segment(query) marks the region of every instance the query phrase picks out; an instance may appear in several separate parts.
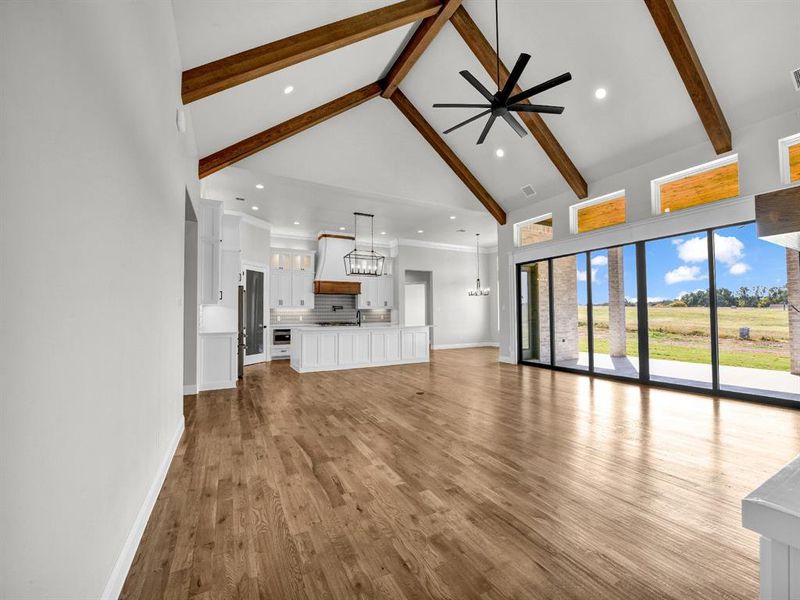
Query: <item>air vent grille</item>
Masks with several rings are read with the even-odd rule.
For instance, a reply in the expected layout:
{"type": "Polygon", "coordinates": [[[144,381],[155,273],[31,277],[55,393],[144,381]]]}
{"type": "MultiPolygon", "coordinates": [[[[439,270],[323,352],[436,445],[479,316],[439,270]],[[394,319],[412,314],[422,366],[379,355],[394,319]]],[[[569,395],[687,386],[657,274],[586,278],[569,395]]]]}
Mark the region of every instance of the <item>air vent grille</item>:
{"type": "Polygon", "coordinates": [[[800,67],[792,72],[792,78],[794,86],[796,91],[800,91],[800,67]]]}
{"type": "Polygon", "coordinates": [[[531,198],[535,196],[536,192],[532,186],[528,184],[529,185],[526,185],[522,186],[521,190],[523,193],[527,198],[531,198]]]}

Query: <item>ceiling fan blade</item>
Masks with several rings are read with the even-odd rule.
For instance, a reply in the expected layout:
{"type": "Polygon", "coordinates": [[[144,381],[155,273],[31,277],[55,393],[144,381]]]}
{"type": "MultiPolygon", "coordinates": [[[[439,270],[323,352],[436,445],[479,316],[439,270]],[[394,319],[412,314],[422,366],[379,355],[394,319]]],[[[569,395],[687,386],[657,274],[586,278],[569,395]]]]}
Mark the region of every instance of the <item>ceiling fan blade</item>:
{"type": "Polygon", "coordinates": [[[489,109],[478,114],[450,128],[444,131],[443,134],[451,133],[450,132],[472,122],[490,113],[492,109],[489,109]]]}
{"type": "Polygon", "coordinates": [[[490,105],[484,104],[476,104],[454,103],[437,103],[432,105],[435,108],[490,108],[490,105]]]}
{"type": "Polygon", "coordinates": [[[520,137],[524,137],[528,133],[517,120],[514,116],[507,112],[502,113],[503,118],[520,137]]]}
{"type": "Polygon", "coordinates": [[[571,80],[572,79],[571,74],[568,72],[540,84],[509,98],[506,103],[507,105],[514,104],[522,100],[528,99],[534,95],[541,93],[571,80]]]}
{"type": "Polygon", "coordinates": [[[527,54],[521,53],[516,63],[508,77],[502,89],[498,95],[498,99],[503,103],[508,98],[516,85],[531,57],[527,54]]]}
{"type": "Polygon", "coordinates": [[[477,90],[490,102],[494,102],[494,95],[486,88],[467,70],[463,70],[459,73],[477,90]]]}
{"type": "Polygon", "coordinates": [[[488,120],[477,142],[478,145],[482,144],[486,138],[496,118],[496,115],[492,114],[488,120]]]}
{"type": "Polygon", "coordinates": [[[523,112],[546,113],[551,114],[562,114],[564,110],[564,107],[547,105],[525,104],[514,104],[507,107],[508,111],[523,112]]]}

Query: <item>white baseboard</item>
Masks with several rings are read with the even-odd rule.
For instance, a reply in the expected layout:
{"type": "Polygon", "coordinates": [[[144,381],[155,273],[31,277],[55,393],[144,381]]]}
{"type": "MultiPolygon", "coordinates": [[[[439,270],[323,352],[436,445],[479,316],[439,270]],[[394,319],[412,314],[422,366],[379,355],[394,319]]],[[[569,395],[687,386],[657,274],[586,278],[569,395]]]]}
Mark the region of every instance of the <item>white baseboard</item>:
{"type": "Polygon", "coordinates": [[[501,362],[511,364],[517,364],[512,361],[510,357],[506,356],[499,356],[498,361],[501,362]]]}
{"type": "Polygon", "coordinates": [[[102,600],[117,600],[120,594],[147,523],[165,479],[169,468],[185,427],[184,418],[181,417],[177,430],[164,456],[148,492],[119,555],[101,596],[102,600]]]}
{"type": "Polygon", "coordinates": [[[467,348],[486,347],[498,347],[498,342],[490,342],[485,342],[465,343],[453,344],[449,344],[433,345],[432,348],[434,350],[457,349],[467,348]]]}
{"type": "Polygon", "coordinates": [[[183,395],[196,395],[198,392],[198,387],[195,383],[195,385],[184,385],[183,388],[183,395]]]}
{"type": "Polygon", "coordinates": [[[198,388],[199,391],[209,391],[225,389],[232,389],[236,388],[237,380],[235,379],[233,380],[227,380],[207,382],[199,385],[198,388]]]}

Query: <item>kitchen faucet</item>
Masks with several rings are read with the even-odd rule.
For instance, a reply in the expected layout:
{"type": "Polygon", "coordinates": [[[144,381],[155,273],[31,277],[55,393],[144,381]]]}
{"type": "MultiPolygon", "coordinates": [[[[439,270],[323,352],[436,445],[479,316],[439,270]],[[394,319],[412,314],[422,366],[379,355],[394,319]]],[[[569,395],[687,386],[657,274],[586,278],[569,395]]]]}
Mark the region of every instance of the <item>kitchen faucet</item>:
{"type": "Polygon", "coordinates": [[[362,320],[362,318],[361,311],[357,309],[356,314],[357,324],[360,328],[362,320]]]}

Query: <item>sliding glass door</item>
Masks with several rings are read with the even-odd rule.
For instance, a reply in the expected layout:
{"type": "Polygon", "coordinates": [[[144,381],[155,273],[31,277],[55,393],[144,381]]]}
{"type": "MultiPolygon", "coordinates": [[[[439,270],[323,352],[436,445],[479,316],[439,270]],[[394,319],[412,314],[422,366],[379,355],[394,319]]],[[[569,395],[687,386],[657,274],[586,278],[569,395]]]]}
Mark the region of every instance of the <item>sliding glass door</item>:
{"type": "Polygon", "coordinates": [[[711,388],[713,383],[711,353],[711,316],[709,298],[708,235],[701,233],[646,242],[648,327],[650,379],[657,381],[711,388]]]}
{"type": "Polygon", "coordinates": [[[518,266],[519,298],[519,362],[640,381],[685,389],[698,389],[757,399],[800,402],[800,254],[758,239],[753,222],[536,261],[518,266]]]}
{"type": "Polygon", "coordinates": [[[549,285],[548,260],[521,265],[519,272],[519,285],[520,295],[519,299],[520,331],[520,357],[522,361],[535,363],[550,364],[549,285]]]}

